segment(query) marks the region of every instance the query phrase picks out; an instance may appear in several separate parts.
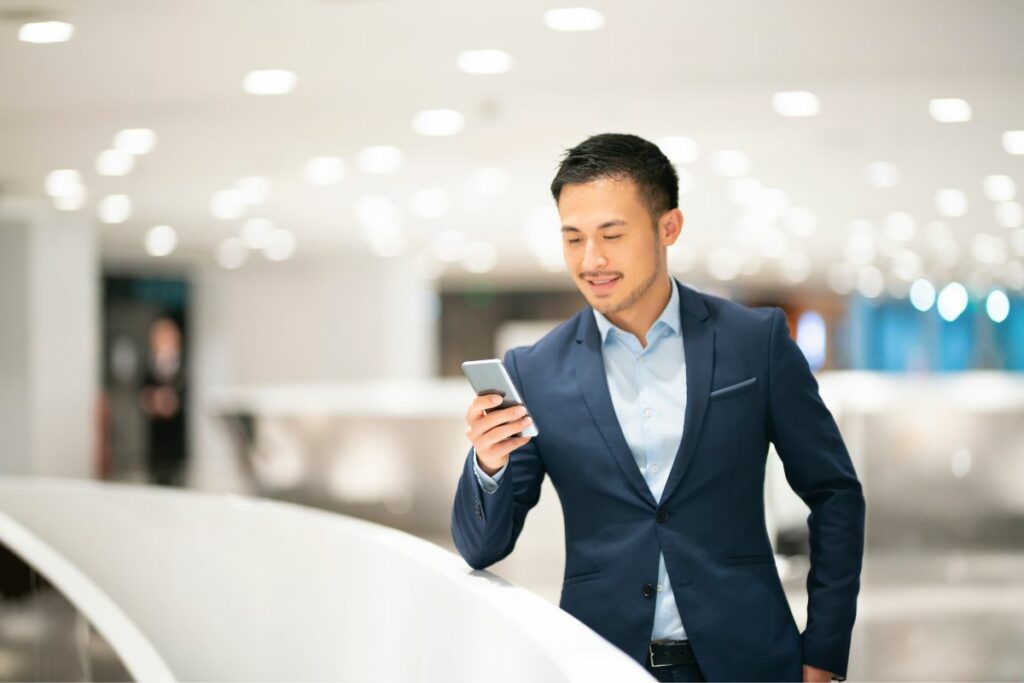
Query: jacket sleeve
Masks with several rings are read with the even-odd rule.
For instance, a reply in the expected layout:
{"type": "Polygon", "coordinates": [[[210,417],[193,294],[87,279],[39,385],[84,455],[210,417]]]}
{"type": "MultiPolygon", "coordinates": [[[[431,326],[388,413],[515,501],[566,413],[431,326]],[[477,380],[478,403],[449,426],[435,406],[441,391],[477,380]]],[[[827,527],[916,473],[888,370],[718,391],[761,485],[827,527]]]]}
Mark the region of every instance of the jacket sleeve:
{"type": "MultiPolygon", "coordinates": [[[[511,552],[523,527],[527,513],[538,503],[545,470],[534,439],[510,453],[509,462],[498,487],[493,493],[484,493],[474,473],[475,452],[470,448],[456,491],[452,514],[452,536],[457,549],[469,565],[475,569],[483,569],[501,560],[511,552]]],[[[513,349],[505,354],[505,365],[513,382],[526,402],[526,395],[518,376],[513,349]]]]}
{"type": "Polygon", "coordinates": [[[806,628],[802,636],[804,663],[829,671],[843,679],[846,675],[863,558],[865,522],[865,503],[861,486],[835,421],[819,395],[818,385],[802,352],[790,337],[784,312],[773,309],[770,348],[768,435],[779,455],[789,484],[809,507],[810,570],[807,580],[808,603],[806,628]]]}

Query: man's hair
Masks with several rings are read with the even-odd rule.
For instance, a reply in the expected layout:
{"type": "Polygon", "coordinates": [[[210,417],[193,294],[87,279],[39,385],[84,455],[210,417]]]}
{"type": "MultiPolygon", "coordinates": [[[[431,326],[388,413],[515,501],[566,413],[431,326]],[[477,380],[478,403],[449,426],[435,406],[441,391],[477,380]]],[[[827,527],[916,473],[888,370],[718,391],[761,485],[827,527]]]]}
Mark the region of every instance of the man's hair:
{"type": "Polygon", "coordinates": [[[566,151],[551,186],[552,195],[557,203],[564,186],[568,184],[581,184],[604,178],[632,180],[636,186],[641,199],[646,204],[653,221],[664,212],[678,207],[678,175],[670,161],[656,145],[638,136],[629,134],[606,133],[590,137],[574,147],[566,151]]]}

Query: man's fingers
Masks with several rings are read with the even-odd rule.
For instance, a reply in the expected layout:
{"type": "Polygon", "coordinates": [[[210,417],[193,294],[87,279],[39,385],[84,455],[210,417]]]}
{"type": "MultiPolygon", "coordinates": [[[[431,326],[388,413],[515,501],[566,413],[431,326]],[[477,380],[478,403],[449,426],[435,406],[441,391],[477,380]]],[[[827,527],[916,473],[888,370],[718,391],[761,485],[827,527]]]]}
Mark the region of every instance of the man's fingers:
{"type": "Polygon", "coordinates": [[[496,427],[485,433],[480,440],[484,448],[489,448],[522,431],[530,424],[528,417],[524,417],[513,422],[496,427]]]}
{"type": "Polygon", "coordinates": [[[521,406],[515,406],[467,420],[470,427],[469,435],[471,441],[475,441],[478,437],[503,424],[519,419],[522,416],[517,413],[521,406]]]}

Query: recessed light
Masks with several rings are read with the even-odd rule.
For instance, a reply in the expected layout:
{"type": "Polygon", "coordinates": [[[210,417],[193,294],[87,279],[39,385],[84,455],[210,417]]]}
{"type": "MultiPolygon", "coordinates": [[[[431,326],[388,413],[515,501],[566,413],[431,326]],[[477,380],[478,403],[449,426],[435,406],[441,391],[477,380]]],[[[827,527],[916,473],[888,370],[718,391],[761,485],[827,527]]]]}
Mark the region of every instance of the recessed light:
{"type": "Polygon", "coordinates": [[[696,141],[690,137],[682,136],[665,136],[656,141],[657,145],[670,161],[674,163],[685,164],[695,162],[699,155],[699,147],[696,141]]]}
{"type": "Polygon", "coordinates": [[[231,220],[239,218],[246,210],[246,202],[242,193],[234,189],[217,191],[211,199],[210,208],[213,217],[223,220],[231,220]]]}
{"type": "Polygon", "coordinates": [[[906,212],[898,211],[887,214],[884,219],[883,228],[885,234],[888,239],[895,242],[904,242],[909,241],[913,238],[916,231],[916,224],[912,215],[906,212]]]}
{"type": "Polygon", "coordinates": [[[987,175],[983,181],[983,190],[987,198],[996,202],[1009,201],[1014,199],[1016,195],[1016,186],[1014,180],[1010,177],[1006,175],[987,175]]]}
{"type": "Polygon", "coordinates": [[[372,146],[362,149],[357,158],[357,165],[363,172],[378,174],[394,172],[401,166],[403,159],[402,150],[393,146],[372,146]]]}
{"type": "Polygon", "coordinates": [[[476,75],[490,75],[504,73],[512,68],[514,61],[509,53],[496,49],[463,50],[458,56],[456,62],[458,68],[465,73],[476,75]]]}
{"type": "Polygon", "coordinates": [[[19,27],[18,39],[24,42],[40,44],[66,42],[71,38],[74,32],[74,26],[70,23],[58,21],[27,22],[19,27]]]}
{"type": "Polygon", "coordinates": [[[971,120],[972,111],[970,105],[966,100],[959,98],[939,98],[929,100],[929,111],[932,117],[937,121],[945,123],[964,122],[971,120]]]}
{"type": "Polygon", "coordinates": [[[818,115],[820,109],[820,103],[818,98],[812,93],[805,91],[788,91],[775,93],[772,99],[774,110],[781,115],[789,117],[806,117],[818,115]]]}
{"type": "Polygon", "coordinates": [[[234,185],[234,189],[241,193],[244,202],[248,205],[252,206],[264,203],[268,200],[271,190],[271,184],[268,178],[261,176],[251,176],[238,179],[234,185]]]}
{"type": "Polygon", "coordinates": [[[173,252],[177,245],[178,240],[176,231],[171,226],[165,225],[159,225],[153,227],[148,230],[145,236],[144,241],[146,252],[153,257],[164,257],[173,252]]]}
{"type": "Polygon", "coordinates": [[[345,164],[343,160],[337,157],[316,157],[308,160],[304,165],[303,174],[305,181],[310,184],[322,186],[337,184],[343,176],[345,171],[345,164]]]}
{"type": "Polygon", "coordinates": [[[448,136],[457,134],[464,127],[465,119],[460,112],[450,109],[432,109],[418,112],[413,119],[413,128],[418,134],[429,136],[448,136]]]}
{"type": "Polygon", "coordinates": [[[1013,155],[1024,155],[1024,130],[1005,131],[1002,135],[1002,145],[1007,152],[1013,155]]]}
{"type": "Polygon", "coordinates": [[[97,157],[95,163],[95,169],[99,175],[115,177],[127,175],[134,168],[134,156],[117,149],[108,149],[101,152],[97,157]]]}
{"type": "Polygon", "coordinates": [[[870,162],[865,167],[865,175],[869,186],[880,189],[887,189],[895,187],[900,183],[900,174],[895,164],[888,162],[870,162]]]}
{"type": "Polygon", "coordinates": [[[591,31],[601,28],[605,22],[603,15],[596,10],[586,7],[573,7],[547,10],[542,17],[546,26],[554,30],[569,32],[591,31]]]}
{"type": "Polygon", "coordinates": [[[143,155],[149,153],[155,147],[156,141],[156,134],[152,129],[123,129],[116,134],[114,140],[114,147],[123,152],[134,155],[143,155]]]}
{"type": "Polygon", "coordinates": [[[77,170],[71,169],[57,169],[47,174],[44,185],[46,193],[52,197],[59,197],[73,195],[79,192],[82,186],[81,175],[77,170]]]}
{"type": "Polygon", "coordinates": [[[97,206],[97,213],[100,221],[107,224],[119,224],[128,220],[132,212],[132,204],[131,200],[127,195],[121,194],[115,194],[103,197],[99,202],[97,206]]]}
{"type": "Polygon", "coordinates": [[[948,217],[962,217],[968,212],[968,201],[965,193],[957,189],[942,189],[937,192],[934,199],[935,206],[939,214],[948,217]]]}
{"type": "Polygon", "coordinates": [[[1000,290],[993,290],[986,299],[986,311],[992,321],[996,323],[1001,323],[1007,318],[1010,310],[1010,303],[1006,294],[1000,290]]]}
{"type": "Polygon", "coordinates": [[[1024,225],[1024,208],[1016,201],[999,202],[995,207],[995,218],[997,223],[1001,226],[1007,228],[1017,228],[1024,225]]]}
{"type": "Polygon", "coordinates": [[[948,322],[952,322],[958,318],[966,309],[968,302],[968,294],[965,287],[958,282],[952,282],[944,287],[939,294],[937,302],[938,311],[943,320],[948,322]]]}
{"type": "Polygon", "coordinates": [[[912,304],[919,311],[924,312],[929,311],[934,304],[936,296],[934,286],[926,279],[921,278],[914,281],[910,288],[909,297],[912,304]]]}
{"type": "Polygon", "coordinates": [[[264,254],[269,260],[276,261],[283,261],[289,259],[294,254],[297,244],[296,236],[290,230],[278,229],[271,234],[268,244],[264,249],[264,254]]]}
{"type": "Polygon", "coordinates": [[[243,82],[243,88],[247,93],[257,95],[277,95],[290,93],[295,87],[297,79],[294,72],[281,69],[270,69],[268,70],[254,70],[245,75],[243,82]]]}
{"type": "Polygon", "coordinates": [[[71,193],[53,197],[53,204],[56,209],[60,211],[75,211],[81,209],[84,205],[87,198],[87,192],[84,186],[79,185],[71,193]]]}
{"type": "Polygon", "coordinates": [[[216,252],[216,257],[219,265],[224,268],[230,270],[238,269],[246,263],[248,259],[248,249],[244,241],[237,237],[230,237],[221,241],[216,252]]]}
{"type": "Polygon", "coordinates": [[[269,218],[256,217],[247,219],[243,222],[241,230],[241,237],[244,243],[248,248],[256,250],[263,249],[269,244],[271,236],[275,229],[274,223],[269,218]]]}

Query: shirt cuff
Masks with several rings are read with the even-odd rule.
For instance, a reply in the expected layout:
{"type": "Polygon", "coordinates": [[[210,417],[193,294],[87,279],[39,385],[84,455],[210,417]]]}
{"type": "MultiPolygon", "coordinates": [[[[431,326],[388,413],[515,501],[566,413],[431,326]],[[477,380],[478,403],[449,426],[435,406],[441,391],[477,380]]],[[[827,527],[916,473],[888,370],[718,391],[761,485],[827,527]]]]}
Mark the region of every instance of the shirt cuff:
{"type": "Polygon", "coordinates": [[[481,489],[488,494],[492,494],[497,490],[501,480],[508,465],[504,466],[493,475],[489,475],[482,470],[476,457],[475,449],[473,449],[473,462],[474,472],[481,489]]]}

